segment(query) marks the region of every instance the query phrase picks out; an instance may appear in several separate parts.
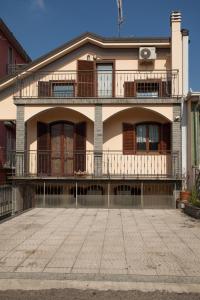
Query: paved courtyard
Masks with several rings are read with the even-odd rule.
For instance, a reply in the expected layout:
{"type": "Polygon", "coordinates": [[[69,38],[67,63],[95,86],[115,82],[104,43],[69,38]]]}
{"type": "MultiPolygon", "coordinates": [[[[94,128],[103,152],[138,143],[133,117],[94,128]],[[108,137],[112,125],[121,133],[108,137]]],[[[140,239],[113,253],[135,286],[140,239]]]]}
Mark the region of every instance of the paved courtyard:
{"type": "Polygon", "coordinates": [[[154,276],[154,278],[161,276],[178,276],[182,278],[190,276],[200,277],[200,222],[193,220],[176,210],[132,210],[76,209],[44,209],[36,208],[0,224],[0,273],[2,279],[4,274],[39,274],[72,274],[121,275],[154,276]]]}

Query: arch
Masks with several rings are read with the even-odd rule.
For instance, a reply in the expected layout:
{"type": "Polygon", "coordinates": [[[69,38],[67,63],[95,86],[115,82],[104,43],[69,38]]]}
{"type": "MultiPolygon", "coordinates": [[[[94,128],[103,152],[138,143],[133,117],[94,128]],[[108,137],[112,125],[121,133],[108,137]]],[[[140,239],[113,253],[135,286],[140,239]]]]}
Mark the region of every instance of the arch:
{"type": "Polygon", "coordinates": [[[89,114],[88,111],[89,108],[83,107],[74,107],[56,106],[52,106],[54,107],[48,106],[50,107],[42,106],[37,106],[31,107],[27,106],[26,108],[25,106],[25,122],[31,121],[31,120],[40,116],[40,115],[48,113],[49,111],[62,110],[69,110],[69,113],[72,112],[76,113],[82,117],[83,118],[85,118],[93,122],[94,122],[94,112],[92,111],[91,110],[89,114]]]}
{"type": "MultiPolygon", "coordinates": [[[[134,106],[132,107],[120,107],[118,108],[112,107],[112,111],[111,112],[103,121],[104,123],[111,119],[112,118],[124,113],[127,111],[135,110],[148,111],[151,113],[155,114],[160,117],[165,119],[167,123],[168,122],[172,122],[173,120],[174,119],[167,117],[163,112],[162,113],[163,107],[157,107],[159,106],[152,107],[138,106],[134,106]],[[158,111],[159,110],[161,111],[158,111]]],[[[166,107],[163,108],[166,109],[166,107]]],[[[169,107],[170,109],[172,108],[170,107],[169,107]]]]}

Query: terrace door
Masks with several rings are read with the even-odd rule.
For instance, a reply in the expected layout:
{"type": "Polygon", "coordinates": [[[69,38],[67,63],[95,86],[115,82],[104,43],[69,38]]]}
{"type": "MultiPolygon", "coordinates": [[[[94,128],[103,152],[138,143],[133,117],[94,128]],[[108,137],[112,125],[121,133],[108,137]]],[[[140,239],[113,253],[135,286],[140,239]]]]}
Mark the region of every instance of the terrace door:
{"type": "Polygon", "coordinates": [[[78,172],[79,171],[84,172],[86,168],[86,122],[82,122],[75,124],[65,121],[60,121],[49,124],[38,122],[37,127],[37,174],[40,176],[70,176],[74,175],[74,171],[78,172]]]}
{"type": "Polygon", "coordinates": [[[54,176],[68,176],[73,175],[74,169],[74,125],[73,123],[65,122],[57,122],[59,123],[55,123],[51,124],[50,134],[51,136],[51,175],[54,176]]]}
{"type": "Polygon", "coordinates": [[[99,63],[101,64],[97,64],[96,69],[97,67],[97,96],[100,97],[113,97],[113,65],[111,64],[103,64],[99,63]]]}

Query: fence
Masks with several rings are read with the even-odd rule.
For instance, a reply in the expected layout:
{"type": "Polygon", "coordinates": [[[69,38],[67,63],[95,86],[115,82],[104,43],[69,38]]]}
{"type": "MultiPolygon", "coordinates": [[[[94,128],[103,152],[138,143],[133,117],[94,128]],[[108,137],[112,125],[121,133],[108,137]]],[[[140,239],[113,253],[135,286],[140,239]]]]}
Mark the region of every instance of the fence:
{"type": "Polygon", "coordinates": [[[72,177],[93,178],[93,177],[106,178],[180,178],[180,161],[178,152],[166,151],[158,153],[159,152],[142,153],[127,155],[120,151],[103,151],[97,154],[93,151],[75,152],[43,151],[27,151],[23,153],[14,153],[12,156],[10,170],[13,171],[12,175],[30,177],[72,177]]]}
{"type": "Polygon", "coordinates": [[[0,186],[0,219],[12,213],[13,206],[12,195],[12,186],[10,185],[4,185],[0,186]]]}
{"type": "Polygon", "coordinates": [[[131,97],[140,98],[171,97],[175,97],[179,94],[178,77],[178,70],[155,70],[149,71],[127,70],[101,70],[99,71],[83,70],[81,71],[64,71],[54,72],[56,71],[32,73],[26,71],[18,75],[18,76],[15,98],[47,98],[51,97],[55,98],[62,97],[60,98],[92,97],[103,98],[105,97],[110,98],[119,97],[124,98],[131,97]]]}

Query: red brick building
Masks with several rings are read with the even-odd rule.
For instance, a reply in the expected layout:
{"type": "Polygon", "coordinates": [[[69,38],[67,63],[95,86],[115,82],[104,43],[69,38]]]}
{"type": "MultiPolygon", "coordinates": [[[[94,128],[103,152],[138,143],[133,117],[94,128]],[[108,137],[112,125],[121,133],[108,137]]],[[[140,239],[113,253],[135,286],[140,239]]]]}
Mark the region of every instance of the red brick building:
{"type": "MultiPolygon", "coordinates": [[[[31,60],[29,56],[3,21],[4,20],[0,19],[0,79],[15,73],[17,72],[27,65],[31,60]]],[[[15,149],[15,122],[12,120],[4,121],[0,120],[0,155],[1,159],[0,172],[0,183],[3,183],[7,172],[6,167],[4,163],[8,158],[6,156],[9,150],[15,149]]]]}

